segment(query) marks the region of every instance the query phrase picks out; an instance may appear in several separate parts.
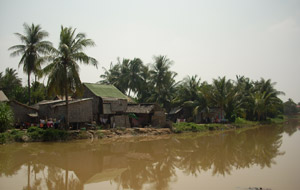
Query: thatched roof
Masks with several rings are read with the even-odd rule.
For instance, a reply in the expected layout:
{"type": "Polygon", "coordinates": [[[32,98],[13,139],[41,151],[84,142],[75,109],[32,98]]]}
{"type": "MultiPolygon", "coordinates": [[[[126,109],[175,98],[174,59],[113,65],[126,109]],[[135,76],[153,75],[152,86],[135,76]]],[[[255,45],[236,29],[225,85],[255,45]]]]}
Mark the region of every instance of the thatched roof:
{"type": "Polygon", "coordinates": [[[8,98],[7,97],[1,89],[0,92],[0,102],[7,101],[8,101],[8,98]]]}
{"type": "Polygon", "coordinates": [[[152,109],[153,111],[154,105],[128,105],[126,112],[127,113],[143,113],[147,114],[151,113],[152,109]]]}
{"type": "Polygon", "coordinates": [[[128,104],[127,108],[126,113],[132,113],[143,114],[147,114],[151,113],[155,111],[163,111],[165,110],[158,105],[159,104],[151,103],[144,103],[140,104],[128,104]]]}
{"type": "Polygon", "coordinates": [[[110,98],[123,99],[127,99],[129,98],[125,95],[114,86],[112,85],[105,85],[89,83],[84,83],[84,87],[85,86],[95,95],[102,98],[110,98]]]}

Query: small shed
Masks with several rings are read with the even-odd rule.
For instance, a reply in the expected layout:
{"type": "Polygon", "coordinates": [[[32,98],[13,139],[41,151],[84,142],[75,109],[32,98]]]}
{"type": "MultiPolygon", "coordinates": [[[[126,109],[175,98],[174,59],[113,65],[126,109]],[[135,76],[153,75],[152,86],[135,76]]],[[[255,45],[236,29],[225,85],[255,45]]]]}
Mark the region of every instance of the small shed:
{"type": "Polygon", "coordinates": [[[1,89],[0,92],[0,102],[5,102],[9,101],[7,97],[3,91],[1,89]]]}
{"type": "Polygon", "coordinates": [[[38,123],[38,110],[30,106],[28,106],[17,101],[13,100],[12,100],[8,102],[14,114],[14,119],[16,123],[28,123],[26,124],[34,123],[38,123]]]}
{"type": "Polygon", "coordinates": [[[129,103],[126,112],[127,113],[129,114],[132,128],[133,127],[143,127],[148,125],[157,126],[161,126],[165,124],[166,123],[166,119],[165,110],[157,104],[145,103],[139,104],[135,104],[131,103],[130,105],[129,103]]]}
{"type": "Polygon", "coordinates": [[[178,119],[185,119],[183,115],[184,115],[183,112],[183,108],[181,107],[174,107],[176,108],[172,108],[169,113],[168,116],[171,121],[176,122],[177,122],[178,119]]]}
{"type": "Polygon", "coordinates": [[[219,123],[225,120],[225,111],[220,108],[216,107],[211,107],[213,108],[203,109],[197,116],[197,121],[198,121],[202,123],[219,123]]]}

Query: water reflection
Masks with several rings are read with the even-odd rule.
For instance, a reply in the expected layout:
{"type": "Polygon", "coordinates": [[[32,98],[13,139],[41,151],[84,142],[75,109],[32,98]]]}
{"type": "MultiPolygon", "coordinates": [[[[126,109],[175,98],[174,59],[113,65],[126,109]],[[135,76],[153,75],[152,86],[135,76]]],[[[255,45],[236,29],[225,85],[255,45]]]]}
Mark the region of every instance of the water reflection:
{"type": "Polygon", "coordinates": [[[38,143],[5,145],[0,147],[0,178],[3,176],[14,176],[20,171],[27,172],[27,184],[23,186],[23,190],[46,189],[84,189],[84,185],[109,181],[117,186],[117,189],[143,189],[145,185],[153,189],[168,189],[169,183],[177,180],[176,170],[180,169],[187,175],[198,176],[201,172],[212,171],[212,175],[230,175],[233,169],[248,168],[258,164],[261,168],[270,167],[275,163],[274,158],[285,153],[279,151],[282,141],[282,134],[285,132],[291,135],[297,131],[297,127],[291,124],[284,127],[264,127],[240,131],[235,131],[199,136],[200,134],[185,135],[163,136],[147,138],[107,139],[95,142],[84,141],[61,143],[38,143]]]}

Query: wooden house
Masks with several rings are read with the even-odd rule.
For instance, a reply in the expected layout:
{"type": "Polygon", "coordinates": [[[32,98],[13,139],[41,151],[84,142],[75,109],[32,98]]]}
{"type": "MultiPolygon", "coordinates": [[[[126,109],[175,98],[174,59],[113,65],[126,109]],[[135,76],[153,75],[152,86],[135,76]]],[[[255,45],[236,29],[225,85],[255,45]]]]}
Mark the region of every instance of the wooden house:
{"type": "MultiPolygon", "coordinates": [[[[86,98],[84,99],[78,99],[70,100],[69,103],[69,122],[72,123],[91,123],[93,119],[92,110],[92,99],[90,98],[86,98]]],[[[42,119],[47,119],[64,120],[66,116],[65,117],[66,105],[65,100],[47,100],[37,103],[34,107],[39,110],[39,118],[42,119]]]]}
{"type": "Polygon", "coordinates": [[[128,102],[128,97],[112,85],[107,85],[88,83],[84,83],[83,98],[92,98],[93,105],[92,106],[93,116],[93,120],[101,124],[106,125],[110,125],[110,127],[130,127],[128,115],[126,113],[128,102]]]}
{"type": "Polygon", "coordinates": [[[38,110],[32,107],[21,103],[14,100],[10,101],[9,100],[9,104],[14,114],[14,119],[15,123],[19,123],[17,124],[23,123],[27,123],[28,125],[31,123],[38,123],[38,110]]]}
{"type": "Polygon", "coordinates": [[[156,127],[161,126],[161,127],[166,123],[166,119],[165,110],[157,104],[145,103],[140,104],[136,104],[130,103],[127,108],[126,113],[128,113],[130,117],[131,125],[133,127],[140,127],[151,126],[149,125],[156,127]]]}

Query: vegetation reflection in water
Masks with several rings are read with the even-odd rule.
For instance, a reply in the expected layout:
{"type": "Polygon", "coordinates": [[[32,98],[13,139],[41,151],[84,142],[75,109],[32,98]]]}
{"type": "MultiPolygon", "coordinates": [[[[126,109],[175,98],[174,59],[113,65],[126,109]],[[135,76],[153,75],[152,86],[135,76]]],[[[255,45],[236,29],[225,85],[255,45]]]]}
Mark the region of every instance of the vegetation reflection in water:
{"type": "Polygon", "coordinates": [[[142,189],[145,184],[151,185],[151,189],[164,189],[169,187],[169,183],[177,180],[176,169],[182,170],[185,174],[197,176],[199,173],[211,170],[213,175],[229,175],[233,169],[249,168],[254,165],[258,165],[262,168],[267,167],[271,167],[274,163],[274,158],[285,153],[279,151],[282,141],[282,134],[285,132],[291,135],[298,129],[291,126],[277,127],[263,127],[240,131],[232,131],[221,133],[212,133],[208,135],[194,134],[173,135],[154,137],[111,139],[100,140],[95,142],[85,141],[62,143],[41,143],[19,144],[4,145],[0,147],[0,178],[3,176],[12,176],[22,169],[28,173],[28,180],[27,185],[22,189],[83,189],[85,184],[110,181],[116,184],[118,188],[142,189]]]}

